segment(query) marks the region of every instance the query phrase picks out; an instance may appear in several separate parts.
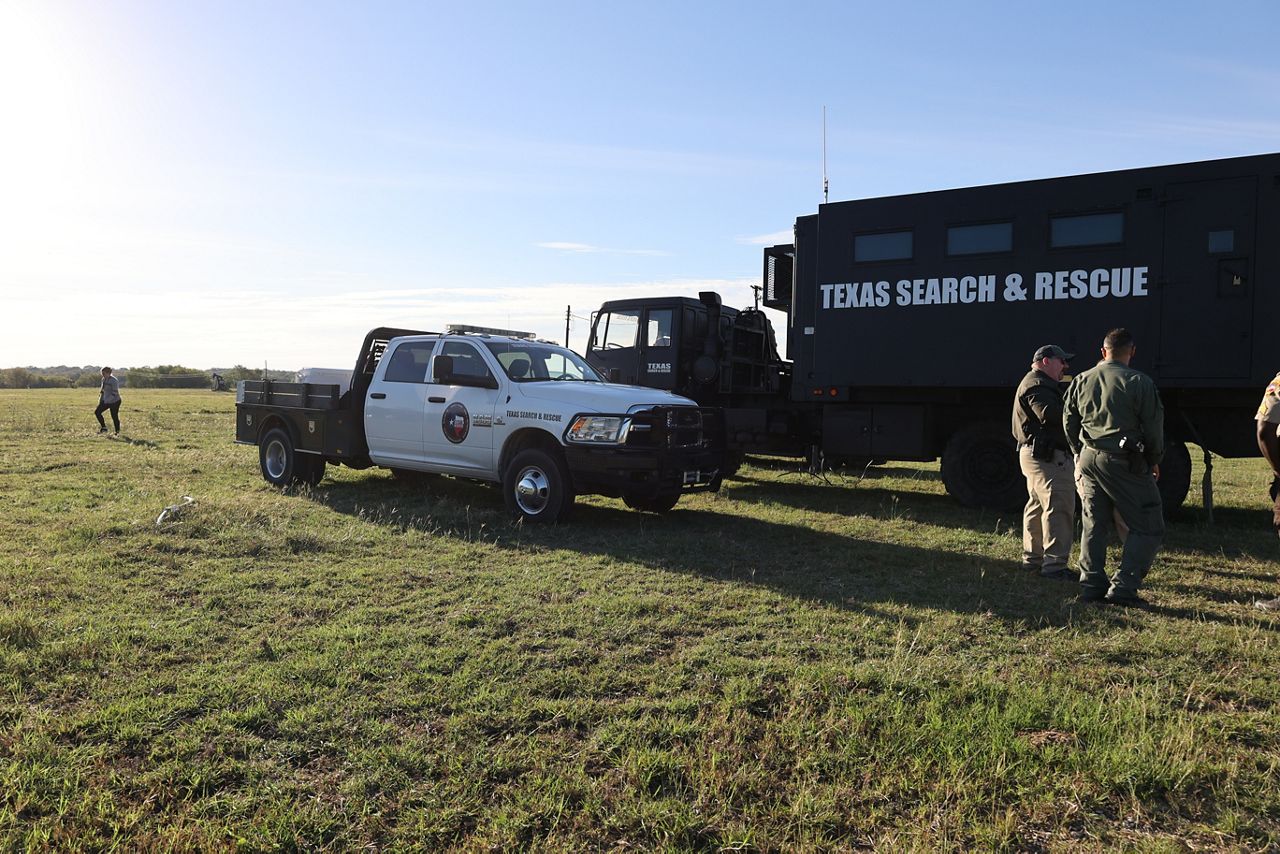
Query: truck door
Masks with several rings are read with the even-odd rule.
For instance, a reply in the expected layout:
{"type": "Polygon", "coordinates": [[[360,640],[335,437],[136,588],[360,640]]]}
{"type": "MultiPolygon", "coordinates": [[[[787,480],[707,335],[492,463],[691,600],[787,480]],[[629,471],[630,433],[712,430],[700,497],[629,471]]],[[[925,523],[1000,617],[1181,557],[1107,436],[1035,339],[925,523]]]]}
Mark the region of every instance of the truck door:
{"type": "Polygon", "coordinates": [[[645,311],[644,333],[640,336],[639,384],[647,387],[670,390],[676,387],[676,365],[675,326],[672,308],[650,308],[645,311]]]}
{"type": "Polygon", "coordinates": [[[1255,236],[1256,178],[1252,176],[1232,179],[1196,181],[1169,185],[1165,207],[1164,276],[1160,371],[1160,379],[1248,378],[1251,374],[1254,243],[1255,236]]]}
{"type": "Polygon", "coordinates": [[[398,466],[419,461],[423,453],[423,413],[428,392],[427,371],[437,339],[422,341],[409,341],[398,344],[384,360],[386,368],[371,386],[365,408],[365,433],[371,459],[377,464],[398,466]]]}
{"type": "Polygon", "coordinates": [[[589,362],[609,381],[630,384],[639,384],[641,380],[640,362],[641,356],[637,343],[639,339],[643,309],[617,309],[600,313],[597,317],[588,354],[589,362]]]}
{"type": "Polygon", "coordinates": [[[425,463],[432,468],[452,473],[479,477],[492,476],[496,471],[494,458],[493,419],[501,393],[497,379],[480,348],[467,340],[445,340],[438,355],[452,358],[452,377],[429,378],[424,424],[425,463]]]}

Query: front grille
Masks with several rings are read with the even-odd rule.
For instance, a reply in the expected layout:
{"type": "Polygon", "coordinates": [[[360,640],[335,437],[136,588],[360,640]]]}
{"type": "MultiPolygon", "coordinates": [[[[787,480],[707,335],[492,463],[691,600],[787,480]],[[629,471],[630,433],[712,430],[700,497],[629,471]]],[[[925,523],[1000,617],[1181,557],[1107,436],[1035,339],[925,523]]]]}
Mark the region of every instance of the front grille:
{"type": "Polygon", "coordinates": [[[633,447],[662,448],[672,449],[711,448],[719,445],[722,431],[718,411],[693,407],[662,407],[635,414],[632,418],[632,427],[626,444],[633,447]]]}
{"type": "Polygon", "coordinates": [[[667,441],[667,446],[671,448],[679,448],[702,447],[704,442],[703,416],[700,410],[691,409],[671,409],[667,411],[665,421],[667,441]]]}

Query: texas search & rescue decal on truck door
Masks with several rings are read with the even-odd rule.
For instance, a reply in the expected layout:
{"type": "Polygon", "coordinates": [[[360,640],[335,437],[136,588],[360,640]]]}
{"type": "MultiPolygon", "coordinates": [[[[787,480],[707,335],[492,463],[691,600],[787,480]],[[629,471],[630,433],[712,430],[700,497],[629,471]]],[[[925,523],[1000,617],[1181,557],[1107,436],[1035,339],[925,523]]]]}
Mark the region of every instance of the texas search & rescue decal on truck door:
{"type": "Polygon", "coordinates": [[[470,419],[469,412],[461,402],[454,402],[445,409],[442,418],[442,431],[446,439],[453,444],[460,444],[466,439],[470,428],[470,419]]]}

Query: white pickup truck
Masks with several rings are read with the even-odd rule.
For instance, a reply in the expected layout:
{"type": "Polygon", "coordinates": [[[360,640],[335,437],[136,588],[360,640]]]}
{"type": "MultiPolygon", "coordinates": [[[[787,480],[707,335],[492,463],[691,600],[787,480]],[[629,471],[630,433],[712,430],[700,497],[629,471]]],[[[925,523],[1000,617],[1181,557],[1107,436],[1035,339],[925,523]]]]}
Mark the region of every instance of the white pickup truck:
{"type": "Polygon", "coordinates": [[[257,445],[262,476],[272,484],[319,483],[328,464],[435,473],[499,483],[509,511],[529,522],[556,522],[568,512],[577,494],[600,494],[621,498],[631,508],[656,512],[669,511],[686,491],[719,489],[724,445],[722,414],[667,391],[605,382],[579,355],[559,346],[526,338],[472,331],[437,333],[379,327],[367,334],[347,391],[334,384],[243,382],[237,392],[236,442],[257,445]]]}

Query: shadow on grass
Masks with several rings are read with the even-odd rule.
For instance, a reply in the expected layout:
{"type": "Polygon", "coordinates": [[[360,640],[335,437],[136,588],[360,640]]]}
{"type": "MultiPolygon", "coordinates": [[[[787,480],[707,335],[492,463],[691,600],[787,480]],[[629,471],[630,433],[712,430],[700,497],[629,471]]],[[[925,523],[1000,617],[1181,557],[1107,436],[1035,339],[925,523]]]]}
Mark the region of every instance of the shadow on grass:
{"type": "MultiPolygon", "coordinates": [[[[990,532],[997,517],[994,513],[963,508],[946,496],[875,489],[847,490],[808,484],[762,483],[735,486],[730,497],[713,501],[711,509],[678,509],[666,516],[639,513],[617,505],[578,504],[566,525],[522,526],[508,522],[500,490],[479,483],[432,475],[397,478],[375,471],[351,480],[329,481],[299,494],[341,513],[449,536],[474,536],[482,525],[497,547],[514,549],[530,546],[616,560],[736,584],[760,585],[791,596],[915,625],[928,616],[900,610],[900,606],[993,616],[1015,626],[1049,628],[1084,621],[1109,622],[1147,612],[1197,622],[1237,623],[1239,619],[1212,612],[1154,604],[1140,611],[1094,606],[1073,607],[1077,585],[1042,579],[1020,569],[1019,562],[919,545],[884,542],[757,518],[748,505],[766,502],[831,514],[863,514],[892,522],[895,517],[938,526],[990,532]]],[[[1237,601],[1227,596],[1219,599],[1195,588],[1170,588],[1225,604],[1237,601]]],[[[1016,514],[1004,522],[1019,524],[1016,514]]]]}
{"type": "Polygon", "coordinates": [[[1163,589],[1189,596],[1203,599],[1223,605],[1243,605],[1251,608],[1254,601],[1258,599],[1268,599],[1280,592],[1274,581],[1270,586],[1272,592],[1258,588],[1247,590],[1237,590],[1233,591],[1200,585],[1177,583],[1167,583],[1160,585],[1163,589]]]}
{"type": "Polygon", "coordinates": [[[882,542],[755,518],[726,500],[720,508],[677,510],[667,516],[639,513],[616,505],[578,504],[567,525],[523,526],[508,523],[499,491],[479,484],[440,477],[399,480],[372,473],[355,480],[333,481],[297,494],[343,513],[448,535],[473,535],[482,523],[498,548],[537,548],[575,553],[592,558],[603,556],[665,572],[682,573],[731,584],[759,585],[792,596],[913,625],[929,617],[900,606],[994,616],[1017,626],[1058,627],[1080,618],[1060,604],[1075,595],[1075,586],[1029,577],[1016,562],[925,547],[882,542]]]}
{"type": "Polygon", "coordinates": [[[134,438],[124,435],[108,434],[107,437],[112,441],[116,441],[135,446],[150,448],[154,449],[160,447],[158,443],[147,439],[134,438]]]}
{"type": "Polygon", "coordinates": [[[1021,508],[997,510],[964,507],[947,495],[929,492],[916,492],[852,482],[826,484],[816,480],[806,482],[760,481],[728,485],[725,495],[732,500],[753,504],[778,504],[806,511],[850,515],[883,516],[888,512],[900,514],[904,518],[932,525],[990,532],[1000,523],[1012,526],[1021,525],[1021,508]]]}
{"type": "Polygon", "coordinates": [[[1225,570],[1201,567],[1197,567],[1195,571],[1202,574],[1245,581],[1261,582],[1271,585],[1277,584],[1277,577],[1275,573],[1253,573],[1231,570],[1225,570]]]}
{"type": "Polygon", "coordinates": [[[745,481],[774,482],[781,478],[811,479],[816,482],[827,480],[836,483],[844,481],[894,479],[941,481],[940,471],[935,467],[925,468],[910,467],[899,464],[890,467],[878,465],[864,466],[853,465],[836,467],[818,475],[808,473],[806,460],[782,458],[748,458],[750,467],[740,471],[734,478],[745,481]],[[770,473],[765,477],[757,477],[751,473],[751,469],[770,473]]]}

